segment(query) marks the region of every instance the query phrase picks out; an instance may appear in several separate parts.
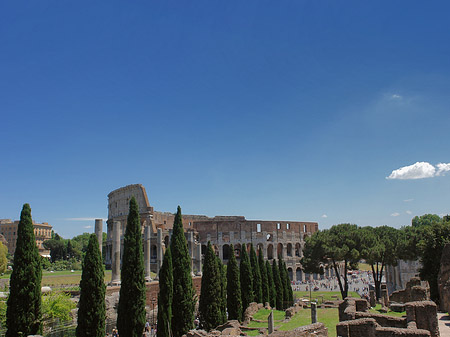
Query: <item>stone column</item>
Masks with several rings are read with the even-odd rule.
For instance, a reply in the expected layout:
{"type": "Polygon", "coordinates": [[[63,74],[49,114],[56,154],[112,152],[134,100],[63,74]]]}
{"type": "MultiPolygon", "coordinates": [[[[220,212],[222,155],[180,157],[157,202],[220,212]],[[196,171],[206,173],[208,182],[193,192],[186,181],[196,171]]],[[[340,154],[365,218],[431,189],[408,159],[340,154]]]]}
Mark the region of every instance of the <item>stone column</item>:
{"type": "Polygon", "coordinates": [[[192,276],[195,276],[193,270],[193,266],[194,248],[194,240],[193,231],[192,233],[191,231],[187,233],[188,239],[188,252],[190,257],[191,265],[190,267],[192,276]]]}
{"type": "Polygon", "coordinates": [[[268,333],[271,334],[274,330],[274,323],[273,310],[272,310],[268,317],[268,333]]]}
{"type": "Polygon", "coordinates": [[[202,244],[198,243],[195,248],[196,265],[197,269],[197,275],[201,276],[202,274],[202,264],[201,249],[201,245],[202,244]]]}
{"type": "Polygon", "coordinates": [[[99,244],[100,254],[102,257],[102,245],[103,233],[102,229],[103,225],[103,220],[101,219],[95,219],[95,233],[97,237],[99,244]]]}
{"type": "Polygon", "coordinates": [[[120,255],[121,245],[121,237],[120,232],[121,222],[119,221],[115,221],[113,222],[112,255],[112,270],[111,285],[119,285],[120,283],[120,259],[121,253],[120,255]]]}
{"type": "Polygon", "coordinates": [[[152,281],[150,272],[151,272],[150,266],[151,252],[151,227],[148,225],[144,227],[144,258],[145,274],[145,278],[147,282],[148,282],[152,281]]]}
{"type": "Polygon", "coordinates": [[[312,324],[317,323],[317,304],[315,302],[311,302],[311,322],[312,324]]]}
{"type": "Polygon", "coordinates": [[[157,259],[156,264],[157,264],[155,280],[158,280],[159,278],[159,271],[162,265],[163,259],[163,253],[164,255],[162,244],[163,246],[163,239],[162,230],[163,229],[159,228],[157,230],[157,244],[156,242],[157,248],[157,259]]]}

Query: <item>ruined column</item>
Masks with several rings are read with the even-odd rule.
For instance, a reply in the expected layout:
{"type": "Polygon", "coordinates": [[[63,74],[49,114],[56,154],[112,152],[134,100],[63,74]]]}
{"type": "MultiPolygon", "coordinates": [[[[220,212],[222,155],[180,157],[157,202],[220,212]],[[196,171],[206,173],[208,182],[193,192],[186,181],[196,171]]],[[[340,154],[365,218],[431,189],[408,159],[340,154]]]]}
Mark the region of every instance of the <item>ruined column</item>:
{"type": "Polygon", "coordinates": [[[190,262],[191,266],[190,267],[192,276],[195,276],[194,271],[193,265],[194,249],[194,236],[192,231],[191,231],[187,233],[188,237],[188,249],[190,258],[190,262]]]}
{"type": "Polygon", "coordinates": [[[200,276],[202,275],[202,264],[201,249],[201,245],[202,244],[198,243],[195,248],[195,254],[197,271],[197,275],[200,276]]]}
{"type": "Polygon", "coordinates": [[[103,233],[102,229],[103,225],[103,220],[101,219],[95,219],[95,233],[97,237],[99,245],[100,253],[101,257],[102,255],[102,243],[103,233]]]}
{"type": "Polygon", "coordinates": [[[268,317],[268,333],[271,334],[274,330],[274,323],[273,310],[272,310],[268,317]]]}
{"type": "Polygon", "coordinates": [[[152,281],[151,276],[150,262],[151,256],[150,258],[151,252],[151,227],[148,225],[144,227],[144,256],[145,276],[145,280],[148,282],[152,281]]]}
{"type": "Polygon", "coordinates": [[[121,243],[120,230],[121,222],[119,221],[114,221],[113,223],[112,252],[112,270],[111,285],[119,285],[120,283],[120,255],[121,243]]]}
{"type": "Polygon", "coordinates": [[[317,306],[316,302],[311,302],[311,322],[312,324],[317,323],[317,306]]]}

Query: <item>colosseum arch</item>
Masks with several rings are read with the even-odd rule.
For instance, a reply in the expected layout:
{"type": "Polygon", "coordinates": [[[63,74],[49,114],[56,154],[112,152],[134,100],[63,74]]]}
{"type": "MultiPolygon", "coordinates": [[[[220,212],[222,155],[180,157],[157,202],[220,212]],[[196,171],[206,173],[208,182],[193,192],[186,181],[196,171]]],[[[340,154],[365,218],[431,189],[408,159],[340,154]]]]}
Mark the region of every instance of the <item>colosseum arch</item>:
{"type": "Polygon", "coordinates": [[[267,259],[270,260],[274,258],[273,255],[273,245],[271,244],[270,243],[267,247],[267,259]]]}
{"type": "Polygon", "coordinates": [[[286,254],[288,257],[292,257],[292,245],[293,244],[289,243],[287,245],[287,250],[286,254]]]}
{"type": "Polygon", "coordinates": [[[240,259],[241,247],[241,246],[239,243],[235,245],[234,248],[234,252],[236,259],[240,259]]]}
{"type": "Polygon", "coordinates": [[[224,244],[222,248],[222,255],[223,253],[222,259],[225,260],[229,260],[231,256],[230,246],[228,244],[224,244]]]}
{"type": "Polygon", "coordinates": [[[301,268],[299,267],[297,267],[296,270],[296,280],[301,282],[302,280],[303,273],[301,268]]]}
{"type": "Polygon", "coordinates": [[[259,256],[259,250],[261,249],[263,255],[264,257],[264,247],[262,243],[258,243],[260,244],[257,244],[256,251],[257,256],[259,256]]]}
{"type": "Polygon", "coordinates": [[[288,270],[288,274],[290,281],[293,281],[293,270],[290,266],[287,270],[288,270]]]}
{"type": "Polygon", "coordinates": [[[281,256],[281,258],[284,258],[283,248],[283,244],[282,243],[278,243],[277,248],[277,254],[278,256],[276,257],[281,256]]]}
{"type": "Polygon", "coordinates": [[[295,248],[295,255],[296,257],[300,257],[301,247],[300,243],[296,243],[295,248]]]}

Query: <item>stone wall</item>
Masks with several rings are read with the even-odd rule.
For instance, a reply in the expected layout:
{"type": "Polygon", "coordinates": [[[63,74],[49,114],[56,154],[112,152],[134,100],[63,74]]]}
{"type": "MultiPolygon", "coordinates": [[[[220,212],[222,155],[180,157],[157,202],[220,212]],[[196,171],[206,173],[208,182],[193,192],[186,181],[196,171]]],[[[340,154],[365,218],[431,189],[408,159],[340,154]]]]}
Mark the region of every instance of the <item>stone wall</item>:
{"type": "Polygon", "coordinates": [[[430,300],[430,290],[428,282],[424,281],[421,281],[419,277],[412,277],[406,284],[405,289],[400,290],[393,292],[389,298],[390,302],[404,303],[418,301],[425,301],[430,300]]]}

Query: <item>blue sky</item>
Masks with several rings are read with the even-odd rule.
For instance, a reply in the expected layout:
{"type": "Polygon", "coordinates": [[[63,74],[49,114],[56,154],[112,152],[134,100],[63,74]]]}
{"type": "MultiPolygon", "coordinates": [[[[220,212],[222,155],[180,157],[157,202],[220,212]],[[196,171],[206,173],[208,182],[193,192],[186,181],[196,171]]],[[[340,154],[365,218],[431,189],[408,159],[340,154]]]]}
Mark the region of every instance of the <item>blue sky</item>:
{"type": "Polygon", "coordinates": [[[126,184],[141,183],[146,187],[150,202],[159,211],[174,211],[179,203],[186,214],[243,215],[250,219],[318,221],[320,229],[344,222],[376,226],[385,224],[397,227],[409,224],[413,215],[450,213],[450,155],[450,27],[448,2],[390,1],[207,1],[135,1],[126,4],[118,1],[67,1],[1,2],[0,7],[0,218],[18,219],[23,202],[30,202],[34,219],[51,223],[57,232],[68,238],[92,229],[93,221],[67,219],[107,217],[107,193],[126,184]]]}

